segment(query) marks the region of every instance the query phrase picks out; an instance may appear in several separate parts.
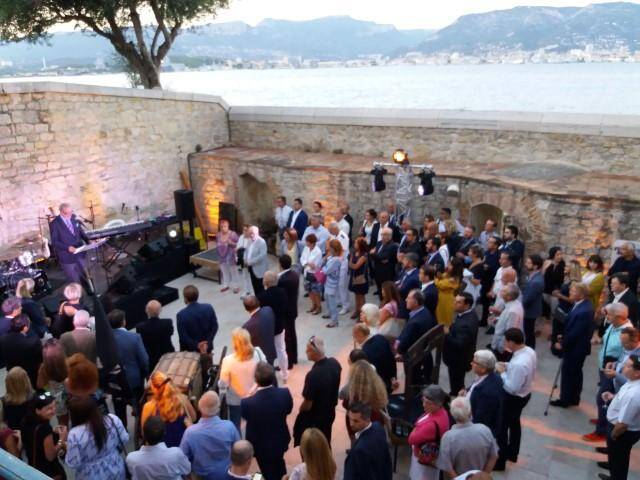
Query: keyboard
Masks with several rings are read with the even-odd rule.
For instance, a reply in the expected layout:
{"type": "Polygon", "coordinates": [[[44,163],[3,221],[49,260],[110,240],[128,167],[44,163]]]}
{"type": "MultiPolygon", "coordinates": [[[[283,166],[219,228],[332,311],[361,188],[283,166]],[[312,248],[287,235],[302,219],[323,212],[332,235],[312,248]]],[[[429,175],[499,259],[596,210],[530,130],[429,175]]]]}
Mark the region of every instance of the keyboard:
{"type": "Polygon", "coordinates": [[[144,220],[146,221],[139,221],[115,227],[97,229],[85,232],[88,238],[92,240],[99,238],[113,237],[118,236],[136,234],[152,227],[154,223],[144,220]]]}

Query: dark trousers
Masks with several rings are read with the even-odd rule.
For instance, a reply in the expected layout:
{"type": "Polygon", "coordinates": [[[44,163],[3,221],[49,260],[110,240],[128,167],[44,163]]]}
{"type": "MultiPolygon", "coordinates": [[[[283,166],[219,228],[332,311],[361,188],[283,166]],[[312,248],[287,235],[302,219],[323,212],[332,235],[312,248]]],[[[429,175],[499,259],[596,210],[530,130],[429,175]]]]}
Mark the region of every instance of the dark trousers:
{"type": "Polygon", "coordinates": [[[525,397],[514,396],[505,392],[503,407],[503,417],[502,426],[498,437],[499,453],[499,457],[501,461],[509,460],[516,463],[520,448],[521,436],[521,426],[520,419],[522,411],[531,398],[531,393],[525,397]]]}
{"type": "Polygon", "coordinates": [[[132,389],[133,398],[126,398],[115,396],[113,398],[114,413],[122,422],[126,430],[128,421],[127,412],[127,405],[131,405],[133,414],[135,416],[139,414],[139,403],[143,393],[143,387],[137,387],[132,389]]]}
{"type": "Polygon", "coordinates": [[[560,400],[571,405],[578,405],[580,402],[580,396],[583,385],[583,366],[586,356],[584,355],[568,354],[568,352],[564,352],[561,371],[560,400]]]}
{"type": "Polygon", "coordinates": [[[297,364],[298,362],[297,335],[295,325],[295,318],[293,319],[289,319],[285,321],[285,344],[289,365],[290,366],[297,364]]]}
{"type": "Polygon", "coordinates": [[[488,324],[489,310],[492,303],[492,299],[487,296],[487,292],[485,292],[483,287],[481,292],[481,296],[480,298],[482,306],[482,314],[480,324],[480,326],[485,326],[488,324]]]}
{"type": "Polygon", "coordinates": [[[536,341],[535,332],[535,326],[536,318],[524,318],[524,326],[525,344],[535,350],[536,341]]]}
{"type": "Polygon", "coordinates": [[[266,480],[281,480],[286,473],[286,468],[284,458],[283,459],[284,453],[275,457],[269,456],[256,455],[256,459],[261,473],[266,480]]]}
{"type": "Polygon", "coordinates": [[[606,405],[602,398],[602,393],[607,392],[614,392],[614,387],[613,380],[607,377],[599,370],[599,376],[600,378],[598,391],[596,395],[596,402],[598,414],[598,422],[596,425],[595,432],[601,435],[606,435],[607,433],[608,422],[606,416],[606,405]]]}
{"type": "Polygon", "coordinates": [[[466,366],[460,361],[459,364],[449,365],[448,368],[450,385],[451,389],[450,392],[456,396],[460,390],[464,388],[464,382],[466,371],[466,366]]]}
{"type": "Polygon", "coordinates": [[[640,431],[627,431],[621,435],[615,441],[611,437],[611,433],[613,429],[613,425],[609,422],[608,427],[607,441],[608,455],[608,459],[610,467],[611,480],[627,480],[629,467],[630,452],[634,444],[640,440],[640,431]]]}
{"type": "Polygon", "coordinates": [[[263,292],[264,288],[262,278],[258,278],[254,273],[252,267],[248,268],[250,275],[251,282],[254,292],[254,294],[257,295],[263,292]]]}

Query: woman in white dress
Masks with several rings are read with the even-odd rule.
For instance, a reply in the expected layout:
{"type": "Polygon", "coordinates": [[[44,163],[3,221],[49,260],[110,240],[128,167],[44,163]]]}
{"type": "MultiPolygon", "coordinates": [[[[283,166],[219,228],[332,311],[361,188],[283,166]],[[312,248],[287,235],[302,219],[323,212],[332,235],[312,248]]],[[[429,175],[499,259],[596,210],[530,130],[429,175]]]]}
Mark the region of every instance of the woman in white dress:
{"type": "Polygon", "coordinates": [[[317,238],[315,234],[311,233],[305,238],[305,245],[300,258],[300,264],[303,269],[304,286],[309,295],[311,303],[311,308],[306,312],[315,315],[322,313],[321,305],[322,284],[317,281],[315,277],[316,271],[321,269],[322,265],[322,253],[320,249],[317,245],[317,238]]]}
{"type": "Polygon", "coordinates": [[[360,231],[360,236],[365,237],[369,248],[373,248],[377,242],[377,239],[372,238],[372,234],[374,226],[377,222],[377,212],[373,209],[369,209],[365,211],[363,226],[360,231]]]}

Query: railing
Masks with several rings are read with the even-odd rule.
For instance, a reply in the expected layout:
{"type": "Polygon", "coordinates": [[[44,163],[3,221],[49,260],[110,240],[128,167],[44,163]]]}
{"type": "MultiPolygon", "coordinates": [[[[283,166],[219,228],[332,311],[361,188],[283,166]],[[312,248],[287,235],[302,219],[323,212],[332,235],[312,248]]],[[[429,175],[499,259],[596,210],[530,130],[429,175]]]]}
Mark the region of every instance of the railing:
{"type": "Polygon", "coordinates": [[[27,464],[18,458],[1,449],[0,450],[0,477],[1,477],[7,480],[50,480],[50,478],[27,464]]]}

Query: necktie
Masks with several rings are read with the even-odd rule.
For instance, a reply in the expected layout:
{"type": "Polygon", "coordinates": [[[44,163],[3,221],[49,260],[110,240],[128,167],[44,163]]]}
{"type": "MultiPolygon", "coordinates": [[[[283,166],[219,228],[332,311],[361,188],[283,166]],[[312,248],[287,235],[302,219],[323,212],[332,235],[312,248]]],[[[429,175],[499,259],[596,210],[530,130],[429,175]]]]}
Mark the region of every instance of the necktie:
{"type": "Polygon", "coordinates": [[[65,223],[67,227],[71,233],[74,233],[74,229],[70,219],[64,219],[65,223]]]}

